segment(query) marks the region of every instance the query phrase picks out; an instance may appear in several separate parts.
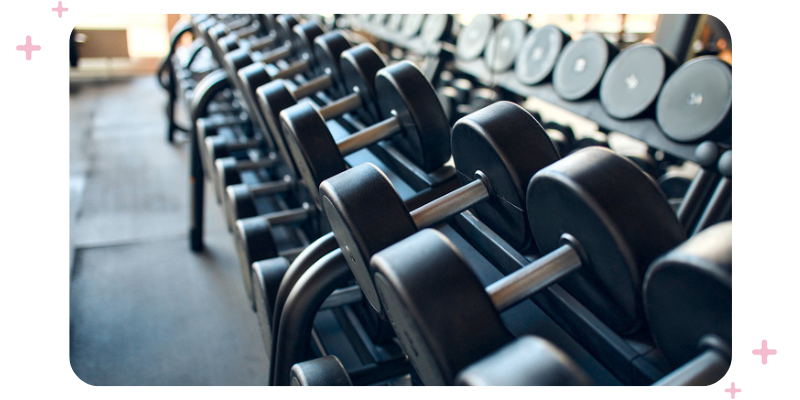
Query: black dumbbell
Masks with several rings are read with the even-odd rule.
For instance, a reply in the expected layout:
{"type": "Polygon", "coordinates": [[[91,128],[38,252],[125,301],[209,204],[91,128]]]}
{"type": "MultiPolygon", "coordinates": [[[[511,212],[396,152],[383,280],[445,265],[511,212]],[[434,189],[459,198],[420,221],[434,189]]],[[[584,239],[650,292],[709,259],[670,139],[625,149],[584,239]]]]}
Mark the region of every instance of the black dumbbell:
{"type": "Polygon", "coordinates": [[[304,27],[296,28],[301,24],[295,16],[283,14],[276,18],[275,43],[269,46],[257,49],[245,46],[233,49],[224,54],[224,67],[231,73],[235,73],[240,69],[246,66],[257,62],[261,62],[265,64],[271,64],[277,61],[288,57],[303,49],[295,49],[293,54],[293,42],[302,45],[295,36],[298,31],[303,35],[309,34],[314,37],[322,34],[322,26],[315,20],[307,21],[304,27]],[[279,43],[277,48],[269,49],[267,48],[279,43]]]}
{"type": "Polygon", "coordinates": [[[477,14],[470,23],[461,29],[456,40],[456,49],[455,54],[459,59],[467,61],[477,59],[484,51],[493,31],[496,22],[495,18],[488,14],[477,14]]]}
{"type": "Polygon", "coordinates": [[[442,166],[450,156],[448,120],[432,86],[419,69],[409,62],[403,61],[380,70],[376,76],[374,86],[382,121],[359,131],[338,142],[334,140],[326,124],[325,119],[312,104],[301,103],[286,109],[280,114],[285,138],[300,176],[317,204],[321,207],[318,192],[312,188],[318,188],[322,181],[347,169],[344,156],[383,140],[390,139],[401,152],[424,171],[430,172],[442,166]]]}
{"type": "Polygon", "coordinates": [[[583,369],[570,357],[559,348],[547,340],[536,336],[526,335],[515,340],[462,370],[456,378],[456,385],[475,386],[580,386],[593,385],[592,381],[583,369]]]}
{"type": "Polygon", "coordinates": [[[526,37],[521,47],[515,63],[514,70],[517,80],[526,85],[534,85],[549,80],[563,48],[571,39],[569,35],[560,28],[554,25],[547,25],[540,28],[532,30],[526,37]]]}
{"type": "Polygon", "coordinates": [[[647,267],[659,256],[685,240],[680,224],[654,181],[628,160],[608,149],[594,147],[582,150],[545,167],[530,180],[526,200],[530,227],[543,257],[484,288],[464,258],[446,237],[434,229],[425,229],[376,254],[371,261],[374,282],[398,338],[423,381],[438,384],[452,382],[455,372],[513,339],[500,318],[499,313],[557,282],[612,329],[623,334],[636,330],[642,322],[641,280],[647,267]]]}
{"type": "Polygon", "coordinates": [[[423,228],[433,226],[471,207],[482,222],[517,248],[531,247],[534,242],[525,220],[525,186],[535,172],[559,159],[557,151],[539,123],[522,107],[510,102],[498,102],[463,118],[454,125],[452,136],[452,154],[462,187],[410,212],[386,176],[373,164],[362,164],[327,180],[320,185],[320,195],[324,211],[339,244],[358,282],[373,308],[383,317],[383,311],[370,275],[369,260],[375,253],[423,228]]]}
{"type": "Polygon", "coordinates": [[[405,357],[379,361],[353,370],[348,372],[335,355],[328,355],[319,358],[299,363],[293,365],[290,372],[290,385],[295,386],[350,386],[357,385],[361,386],[381,383],[391,379],[397,379],[408,374],[408,362],[405,357]]]}
{"type": "Polygon", "coordinates": [[[678,68],[664,84],[656,104],[656,119],[664,134],[671,139],[683,143],[695,143],[707,140],[730,143],[731,139],[732,75],[730,65],[713,56],[702,56],[685,63],[678,68]]]}
{"type": "Polygon", "coordinates": [[[653,115],[657,98],[665,81],[677,67],[677,63],[658,46],[654,44],[639,43],[622,50],[608,66],[600,84],[600,102],[604,110],[611,116],[618,119],[628,119],[653,115]]]}
{"type": "Polygon", "coordinates": [[[506,20],[497,25],[486,46],[484,53],[484,60],[489,69],[495,73],[505,72],[511,68],[515,61],[518,55],[525,37],[530,28],[525,22],[517,19],[506,20]]]}
{"type": "MultiPolygon", "coordinates": [[[[379,117],[374,92],[374,80],[378,71],[386,65],[384,60],[376,48],[370,44],[365,43],[341,52],[334,65],[330,62],[331,76],[335,76],[343,88],[339,93],[345,95],[341,98],[320,108],[320,112],[326,120],[331,119],[363,107],[367,112],[368,118],[375,122],[379,117]]],[[[279,117],[282,111],[296,104],[300,98],[314,93],[310,87],[302,86],[294,90],[290,90],[283,81],[275,81],[258,88],[256,92],[256,97],[279,152],[289,165],[292,172],[296,172],[294,166],[294,162],[287,148],[279,117]]]]}
{"type": "Polygon", "coordinates": [[[644,282],[644,304],[649,327],[656,344],[675,370],[659,381],[655,385],[710,385],[722,378],[728,370],[731,358],[732,304],[732,222],[722,222],[706,229],[655,261],[647,272],[644,282]]]}
{"type": "Polygon", "coordinates": [[[543,124],[543,126],[548,135],[553,142],[560,156],[566,156],[571,151],[576,140],[574,132],[570,126],[565,125],[552,121],[550,121],[543,124]]]}
{"type": "Polygon", "coordinates": [[[292,249],[288,251],[279,251],[273,233],[273,227],[278,226],[304,223],[318,215],[317,209],[308,203],[304,203],[301,207],[279,211],[254,217],[236,220],[234,231],[234,241],[240,264],[240,268],[246,292],[254,311],[256,311],[256,304],[253,292],[253,285],[251,275],[251,267],[254,262],[279,257],[290,257],[297,254],[302,248],[292,249]]]}
{"type": "Polygon", "coordinates": [[[596,96],[604,73],[608,65],[618,53],[618,49],[601,34],[597,33],[586,33],[578,40],[570,42],[564,46],[554,68],[552,77],[554,90],[562,98],[569,101],[575,101],[596,96]]]}

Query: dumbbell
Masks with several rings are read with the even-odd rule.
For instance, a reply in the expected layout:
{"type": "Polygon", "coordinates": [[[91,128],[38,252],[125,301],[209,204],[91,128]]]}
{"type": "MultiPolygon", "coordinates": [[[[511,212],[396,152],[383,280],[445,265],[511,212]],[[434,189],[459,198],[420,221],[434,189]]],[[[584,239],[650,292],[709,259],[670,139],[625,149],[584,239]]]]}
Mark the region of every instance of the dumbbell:
{"type": "Polygon", "coordinates": [[[292,15],[284,15],[276,17],[270,14],[264,14],[255,19],[261,24],[261,33],[266,33],[266,35],[259,37],[242,38],[240,34],[232,33],[220,38],[217,42],[218,46],[223,53],[227,53],[240,48],[245,48],[248,52],[262,51],[271,47],[281,41],[289,40],[292,27],[298,23],[297,19],[292,15]]]}
{"type": "Polygon", "coordinates": [[[401,27],[400,34],[404,37],[409,39],[414,37],[418,35],[427,15],[425,14],[408,14],[404,19],[401,27]]]}
{"type": "MultiPolygon", "coordinates": [[[[329,83],[339,82],[341,98],[320,108],[320,112],[326,120],[331,119],[363,107],[367,112],[368,118],[376,122],[379,117],[373,88],[375,77],[378,71],[386,65],[383,58],[375,47],[370,44],[366,43],[341,52],[334,62],[329,62],[325,69],[331,69],[329,83]]],[[[283,81],[274,81],[258,88],[256,92],[256,98],[278,149],[292,171],[296,174],[294,162],[287,147],[279,118],[282,111],[298,103],[298,100],[314,93],[313,89],[320,89],[302,86],[295,90],[290,90],[283,81]]],[[[317,47],[317,53],[322,52],[322,47],[317,47]]],[[[317,57],[321,58],[332,59],[329,57],[317,57]]]]}
{"type": "Polygon", "coordinates": [[[654,44],[638,43],[623,50],[611,61],[601,80],[599,93],[601,106],[611,117],[619,119],[629,119],[653,115],[657,98],[665,81],[677,67],[677,63],[658,46],[654,44]]]}
{"type": "Polygon", "coordinates": [[[279,251],[272,231],[275,226],[304,223],[318,215],[317,209],[308,203],[304,203],[299,207],[248,218],[236,220],[233,234],[243,280],[248,298],[254,311],[256,311],[256,307],[253,292],[253,285],[251,277],[251,265],[257,261],[271,259],[278,257],[290,257],[299,252],[303,248],[293,249],[286,251],[279,251]]]}
{"type": "Polygon", "coordinates": [[[722,378],[728,370],[731,358],[732,304],[732,222],[724,222],[709,227],[655,261],[648,270],[645,277],[643,294],[645,310],[651,333],[658,347],[675,370],[657,382],[656,385],[710,385],[722,378]]]}
{"type": "Polygon", "coordinates": [[[303,45],[301,40],[310,37],[308,44],[309,48],[313,38],[323,33],[323,27],[315,20],[300,23],[295,16],[285,14],[277,17],[276,22],[275,40],[281,46],[269,50],[262,48],[257,50],[246,46],[233,49],[224,54],[223,63],[228,72],[234,74],[240,69],[248,65],[260,62],[266,64],[271,64],[288,57],[295,53],[299,54],[298,59],[302,59],[303,49],[293,49],[293,44],[303,45]],[[296,38],[298,31],[302,37],[296,38]]]}
{"type": "Polygon", "coordinates": [[[322,181],[347,169],[344,157],[356,151],[383,140],[390,139],[401,152],[424,171],[430,172],[442,166],[450,157],[448,120],[432,86],[419,69],[409,62],[403,61],[381,69],[376,76],[374,86],[379,110],[383,120],[359,131],[338,142],[334,140],[322,114],[311,104],[301,103],[286,109],[280,114],[282,127],[290,152],[304,184],[310,191],[318,207],[321,207],[318,191],[312,188],[318,188],[322,181]]]}
{"type": "Polygon", "coordinates": [[[404,357],[381,361],[361,367],[350,372],[347,371],[338,358],[334,354],[298,363],[293,365],[290,372],[290,386],[338,386],[369,385],[382,382],[408,374],[408,360],[404,357]]]}
{"type": "Polygon", "coordinates": [[[422,42],[429,47],[438,42],[448,39],[452,30],[453,16],[449,14],[427,14],[422,25],[419,36],[422,42]]]}
{"type": "Polygon", "coordinates": [[[375,254],[371,261],[374,283],[397,336],[423,381],[432,384],[451,383],[455,372],[513,339],[498,314],[557,282],[614,331],[626,334],[635,331],[641,323],[641,280],[647,267],[659,256],[686,239],[678,221],[655,182],[630,161],[608,149],[594,147],[576,152],[544,168],[535,174],[528,186],[526,202],[529,225],[542,256],[532,263],[484,288],[461,254],[445,236],[433,229],[425,229],[375,254]]]}
{"type": "Polygon", "coordinates": [[[570,36],[560,28],[554,25],[547,25],[530,31],[525,38],[515,62],[514,71],[518,81],[527,85],[534,85],[548,80],[552,77],[552,73],[564,46],[570,42],[570,36]]]}
{"type": "Polygon", "coordinates": [[[510,69],[514,63],[518,55],[526,35],[530,28],[525,22],[517,19],[506,20],[497,25],[486,46],[484,53],[484,60],[489,69],[494,73],[504,72],[510,69]]]}
{"type": "Polygon", "coordinates": [[[467,61],[477,59],[484,51],[493,31],[496,22],[495,18],[488,14],[477,14],[470,23],[462,28],[456,39],[456,49],[455,54],[459,59],[467,61]]]}
{"type": "Polygon", "coordinates": [[[680,66],[664,84],[656,102],[656,119],[664,134],[671,139],[681,143],[696,143],[708,140],[731,143],[732,76],[730,65],[713,56],[702,56],[689,61],[680,66]]]}
{"type": "Polygon", "coordinates": [[[319,194],[324,212],[353,272],[367,299],[379,315],[385,316],[370,276],[369,260],[375,253],[423,228],[434,226],[471,207],[481,221],[515,247],[522,249],[533,246],[533,239],[525,221],[525,185],[538,170],[558,160],[559,156],[551,141],[539,123],[525,109],[511,102],[498,102],[463,118],[456,123],[453,129],[451,146],[458,177],[463,186],[410,212],[386,176],[373,164],[363,164],[328,179],[321,184],[319,194]]]}
{"type": "Polygon", "coordinates": [[[603,75],[608,65],[618,53],[618,49],[601,34],[597,33],[586,33],[579,40],[571,41],[564,46],[554,68],[552,77],[554,90],[563,100],[576,101],[596,96],[603,75]]]}
{"type": "Polygon", "coordinates": [[[570,357],[559,348],[545,339],[535,336],[527,335],[519,338],[463,369],[454,380],[457,385],[472,386],[578,386],[593,385],[592,381],[583,369],[570,357]]]}
{"type": "MultiPolygon", "coordinates": [[[[271,143],[280,153],[292,172],[294,169],[285,149],[283,138],[276,129],[275,119],[273,107],[280,106],[279,101],[284,99],[277,96],[285,95],[303,97],[328,88],[340,78],[326,73],[298,86],[295,90],[290,92],[281,79],[271,81],[267,78],[267,83],[258,87],[254,93],[249,93],[245,96],[251,100],[263,131],[270,134],[271,143]],[[268,96],[276,104],[263,106],[268,96]],[[279,89],[284,87],[285,91],[279,89]]],[[[350,47],[350,43],[340,31],[334,31],[318,37],[314,40],[315,54],[315,62],[329,70],[338,63],[341,52],[350,47]]],[[[218,193],[223,194],[229,185],[240,184],[241,180],[237,172],[224,169],[232,167],[234,162],[230,160],[219,165],[216,171],[214,182],[218,193]]],[[[220,138],[206,139],[207,154],[221,153],[225,154],[227,142],[220,138]]],[[[249,145],[253,148],[264,145],[258,141],[253,141],[246,144],[240,144],[236,147],[241,150],[249,145]]],[[[252,85],[259,83],[254,81],[243,85],[248,92],[252,85]]],[[[337,105],[331,105],[329,109],[334,109],[337,105]]],[[[261,76],[259,80],[265,78],[261,76]]]]}
{"type": "MultiPolygon", "coordinates": [[[[372,83],[377,72],[385,65],[382,58],[375,48],[369,44],[363,44],[342,53],[342,68],[343,80],[354,90],[351,94],[320,108],[319,113],[326,119],[334,118],[344,113],[352,111],[363,106],[377,119],[377,105],[375,104],[372,83]]],[[[261,184],[255,189],[241,182],[236,171],[229,173],[226,165],[219,165],[217,175],[228,179],[220,179],[219,186],[224,188],[224,206],[230,225],[237,219],[256,216],[255,198],[285,192],[294,188],[292,178],[286,178],[276,186],[270,183],[261,184]]],[[[274,81],[259,88],[257,94],[263,111],[269,121],[277,117],[281,110],[296,104],[297,91],[290,91],[282,81],[274,81]]],[[[275,130],[274,141],[294,173],[294,162],[291,158],[280,130],[275,130]]],[[[269,125],[274,126],[274,120],[269,125]]]]}

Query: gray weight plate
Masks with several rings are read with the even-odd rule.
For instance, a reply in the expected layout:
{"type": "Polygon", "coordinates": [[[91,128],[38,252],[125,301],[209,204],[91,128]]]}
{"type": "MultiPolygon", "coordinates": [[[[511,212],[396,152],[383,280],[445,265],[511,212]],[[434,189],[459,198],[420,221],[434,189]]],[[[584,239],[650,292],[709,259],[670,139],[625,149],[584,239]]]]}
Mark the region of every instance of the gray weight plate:
{"type": "Polygon", "coordinates": [[[600,102],[606,112],[614,118],[623,119],[628,119],[640,116],[654,104],[665,80],[674,69],[674,63],[658,46],[650,44],[635,44],[622,51],[610,64],[603,77],[600,87],[600,102]]]}
{"type": "Polygon", "coordinates": [[[570,40],[569,35],[555,25],[546,25],[528,33],[521,47],[514,67],[515,75],[520,82],[527,85],[534,85],[547,80],[551,75],[558,58],[561,53],[562,49],[570,40]]]}
{"type": "Polygon", "coordinates": [[[487,66],[494,72],[503,72],[511,68],[518,54],[529,28],[527,24],[520,20],[507,20],[502,22],[497,26],[486,47],[484,56],[487,66]]]}
{"type": "Polygon", "coordinates": [[[459,32],[456,42],[456,54],[460,60],[472,60],[477,58],[482,54],[493,31],[495,20],[490,14],[477,14],[474,19],[459,32]]]}

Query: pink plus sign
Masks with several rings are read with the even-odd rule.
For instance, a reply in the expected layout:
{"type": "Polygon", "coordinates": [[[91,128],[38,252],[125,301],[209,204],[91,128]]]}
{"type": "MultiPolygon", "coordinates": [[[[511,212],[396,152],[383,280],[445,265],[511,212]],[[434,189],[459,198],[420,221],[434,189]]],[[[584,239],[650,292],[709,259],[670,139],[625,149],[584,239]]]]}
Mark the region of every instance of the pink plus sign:
{"type": "Polygon", "coordinates": [[[59,18],[63,17],[62,16],[62,13],[69,10],[70,9],[62,7],[62,2],[60,1],[58,2],[58,6],[57,8],[53,8],[50,10],[58,12],[59,18]]]}
{"type": "Polygon", "coordinates": [[[26,44],[24,45],[19,45],[15,48],[19,51],[25,51],[26,53],[26,58],[27,60],[31,60],[31,55],[33,51],[37,51],[41,50],[41,46],[37,45],[32,45],[31,38],[32,37],[28,36],[26,38],[26,44]]]}
{"type": "Polygon", "coordinates": [[[736,392],[737,393],[738,393],[742,391],[741,389],[737,389],[735,386],[735,383],[732,382],[731,387],[728,389],[723,390],[726,392],[729,392],[731,395],[731,399],[735,399],[736,392]]]}
{"type": "Polygon", "coordinates": [[[766,340],[762,340],[762,346],[760,349],[756,349],[752,351],[752,354],[756,355],[760,355],[762,359],[762,364],[767,364],[767,357],[770,355],[775,355],[777,354],[777,350],[773,349],[769,349],[767,346],[767,342],[766,340]]]}

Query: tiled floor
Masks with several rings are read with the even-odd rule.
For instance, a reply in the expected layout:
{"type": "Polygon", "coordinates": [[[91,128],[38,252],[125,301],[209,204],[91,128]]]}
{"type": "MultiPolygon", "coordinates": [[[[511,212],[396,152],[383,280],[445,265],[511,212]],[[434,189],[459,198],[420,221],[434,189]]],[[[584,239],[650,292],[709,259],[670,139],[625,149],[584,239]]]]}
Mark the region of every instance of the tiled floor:
{"type": "Polygon", "coordinates": [[[188,145],[166,143],[164,109],[166,94],[151,76],[115,82],[73,85],[70,103],[70,239],[71,243],[70,316],[70,356],[73,369],[82,380],[97,385],[266,385],[267,362],[256,320],[247,303],[231,238],[225,229],[219,207],[213,206],[213,193],[207,193],[206,252],[197,255],[189,251],[187,238],[188,216],[188,145]]]}

